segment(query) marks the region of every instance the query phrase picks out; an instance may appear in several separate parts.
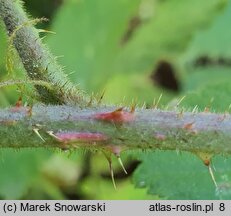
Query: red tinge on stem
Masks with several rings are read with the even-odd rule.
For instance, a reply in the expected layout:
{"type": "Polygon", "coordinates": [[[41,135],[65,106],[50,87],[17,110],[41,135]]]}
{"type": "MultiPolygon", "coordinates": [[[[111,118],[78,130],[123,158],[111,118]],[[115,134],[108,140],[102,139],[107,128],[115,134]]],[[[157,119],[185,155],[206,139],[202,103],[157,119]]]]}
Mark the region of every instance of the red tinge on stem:
{"type": "Polygon", "coordinates": [[[110,145],[108,148],[109,151],[111,152],[117,157],[118,161],[122,168],[126,175],[127,173],[127,172],[120,157],[121,147],[120,146],[110,145]]]}
{"type": "Polygon", "coordinates": [[[195,135],[199,133],[198,132],[195,128],[195,122],[190,122],[192,123],[188,123],[183,126],[183,130],[184,129],[190,132],[195,135]]]}
{"type": "Polygon", "coordinates": [[[16,112],[24,110],[23,104],[22,101],[22,97],[20,96],[14,107],[11,108],[12,113],[13,112],[16,112]]]}
{"type": "Polygon", "coordinates": [[[32,109],[31,107],[23,106],[22,97],[20,96],[14,107],[13,107],[9,110],[12,112],[23,112],[29,116],[33,115],[32,114],[32,109]]]}
{"type": "Polygon", "coordinates": [[[188,123],[183,126],[184,129],[188,130],[192,130],[194,126],[194,122],[190,122],[192,123],[188,123]]]}
{"type": "Polygon", "coordinates": [[[154,138],[160,141],[162,141],[166,140],[166,135],[159,133],[155,133],[154,136],[154,138]]]}
{"type": "Polygon", "coordinates": [[[104,141],[108,140],[108,137],[105,135],[101,133],[83,132],[57,132],[59,133],[55,133],[54,135],[59,141],[64,142],[72,142],[76,141],[89,142],[97,142],[104,141]]]}
{"type": "Polygon", "coordinates": [[[111,112],[99,113],[94,115],[94,119],[95,119],[107,122],[121,123],[125,123],[133,121],[135,118],[134,114],[134,110],[133,108],[130,112],[123,110],[123,107],[111,112]]]}

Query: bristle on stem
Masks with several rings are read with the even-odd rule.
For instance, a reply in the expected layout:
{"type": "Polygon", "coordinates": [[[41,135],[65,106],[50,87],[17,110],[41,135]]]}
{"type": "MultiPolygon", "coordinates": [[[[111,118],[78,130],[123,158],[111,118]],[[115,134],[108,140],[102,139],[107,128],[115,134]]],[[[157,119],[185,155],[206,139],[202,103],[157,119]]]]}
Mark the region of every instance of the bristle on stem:
{"type": "Polygon", "coordinates": [[[125,174],[129,174],[128,173],[125,168],[121,159],[120,156],[117,156],[118,161],[122,168],[125,174]]]}
{"type": "Polygon", "coordinates": [[[214,184],[217,189],[218,187],[213,171],[211,165],[209,165],[208,168],[210,175],[214,184]]]}
{"type": "Polygon", "coordinates": [[[114,177],[114,174],[112,165],[112,161],[110,160],[108,160],[110,173],[113,185],[116,191],[116,189],[117,189],[114,177]]]}

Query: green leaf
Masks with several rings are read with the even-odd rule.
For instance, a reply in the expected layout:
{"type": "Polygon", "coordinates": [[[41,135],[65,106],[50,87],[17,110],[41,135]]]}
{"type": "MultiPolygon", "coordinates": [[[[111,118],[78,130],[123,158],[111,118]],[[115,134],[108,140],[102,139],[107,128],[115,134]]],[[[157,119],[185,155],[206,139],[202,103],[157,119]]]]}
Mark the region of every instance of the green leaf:
{"type": "MultiPolygon", "coordinates": [[[[203,86],[203,87],[197,89],[197,91],[194,91],[190,93],[186,94],[186,97],[181,104],[182,107],[187,108],[191,111],[196,105],[198,110],[199,111],[204,111],[205,108],[209,109],[209,111],[214,112],[223,113],[229,111],[231,103],[231,97],[230,99],[231,91],[231,86],[229,82],[225,81],[221,81],[219,82],[211,83],[203,86]]],[[[226,76],[227,80],[228,76],[226,76]]]]}
{"type": "MultiPolygon", "coordinates": [[[[5,60],[6,44],[6,35],[4,33],[3,29],[3,25],[0,21],[0,49],[1,47],[0,56],[0,81],[2,80],[6,72],[5,69],[5,60]]],[[[8,102],[5,96],[1,90],[0,93],[0,106],[4,105],[8,105],[8,102]]]]}
{"type": "Polygon", "coordinates": [[[148,193],[155,195],[158,195],[164,199],[231,199],[231,172],[230,168],[231,162],[230,158],[225,159],[221,157],[216,157],[213,161],[214,167],[216,168],[215,177],[218,184],[219,190],[215,186],[209,173],[208,169],[198,157],[188,153],[177,154],[176,152],[161,152],[159,151],[155,153],[143,153],[142,158],[143,162],[136,171],[133,179],[136,186],[141,188],[148,187],[148,193]]]}
{"type": "MultiPolygon", "coordinates": [[[[7,80],[12,79],[16,77],[18,79],[25,79],[24,70],[19,59],[17,55],[12,56],[13,63],[12,68],[13,66],[13,70],[11,73],[7,72],[6,65],[6,58],[8,46],[6,33],[4,27],[3,23],[0,22],[0,82],[7,80]]],[[[16,90],[15,86],[11,86],[9,87],[1,88],[0,91],[0,106],[3,107],[9,106],[11,104],[15,104],[19,96],[19,94],[15,94],[16,90]]],[[[13,52],[11,53],[15,53],[17,52],[13,52]]]]}
{"type": "Polygon", "coordinates": [[[162,58],[171,58],[184,50],[195,30],[205,26],[223,7],[225,0],[214,0],[202,3],[198,0],[192,2],[173,0],[164,1],[148,0],[141,1],[137,0],[130,1],[126,0],[110,1],[102,0],[95,2],[88,0],[83,1],[68,1],[57,14],[54,20],[52,30],[58,34],[49,38],[48,43],[56,55],[65,55],[59,61],[67,67],[67,71],[74,72],[70,77],[74,81],[81,84],[82,87],[89,92],[99,90],[104,88],[107,82],[110,83],[110,77],[115,74],[122,73],[123,75],[129,73],[145,73],[144,78],[152,70],[156,61],[162,58]],[[141,23],[134,31],[130,39],[126,44],[121,45],[122,38],[128,30],[129,23],[133,17],[140,17],[141,23]],[[170,25],[170,21],[175,24],[170,25]]]}
{"type": "Polygon", "coordinates": [[[227,81],[231,79],[230,68],[228,65],[222,64],[222,58],[226,60],[231,58],[229,38],[231,37],[231,30],[227,26],[231,17],[231,2],[228,0],[229,4],[222,14],[217,17],[213,24],[209,28],[198,33],[191,43],[188,50],[183,54],[181,61],[186,67],[187,72],[184,83],[184,94],[188,95],[184,101],[183,100],[182,106],[191,108],[198,104],[199,110],[202,110],[206,107],[210,107],[212,111],[221,112],[227,111],[231,103],[230,97],[231,89],[231,84],[227,81]],[[197,59],[202,57],[207,58],[204,64],[200,65],[196,65],[197,59]]]}
{"type": "Polygon", "coordinates": [[[212,66],[208,67],[204,67],[196,68],[191,72],[193,73],[188,73],[187,76],[184,81],[184,93],[182,94],[192,91],[197,91],[201,89],[202,87],[203,89],[208,85],[212,85],[212,84],[216,85],[222,82],[226,82],[226,81],[231,79],[231,77],[230,68],[226,67],[212,66]]]}
{"type": "Polygon", "coordinates": [[[231,3],[229,0],[228,2],[228,6],[227,6],[222,14],[218,16],[218,17],[215,21],[211,26],[211,27],[202,31],[198,32],[191,42],[189,48],[185,53],[182,58],[181,62],[189,63],[193,61],[198,57],[203,56],[207,56],[211,58],[227,57],[230,58],[231,56],[231,43],[230,45],[231,30],[228,26],[231,19],[231,3]]]}
{"type": "Polygon", "coordinates": [[[171,0],[169,1],[147,1],[149,4],[147,8],[152,10],[153,12],[149,19],[136,33],[131,41],[126,46],[119,56],[116,71],[127,73],[130,72],[137,72],[141,73],[152,70],[155,62],[161,59],[169,59],[174,61],[176,56],[177,56],[183,51],[184,51],[196,30],[206,26],[212,19],[221,9],[226,1],[214,0],[209,2],[197,0],[193,1],[175,0],[171,0]]]}
{"type": "Polygon", "coordinates": [[[129,105],[133,102],[134,103],[139,103],[137,104],[142,105],[145,103],[149,108],[160,99],[159,104],[160,106],[166,105],[175,94],[168,92],[153,85],[152,81],[141,74],[118,74],[113,76],[110,80],[105,87],[105,95],[104,100],[108,103],[121,103],[129,105]]]}
{"type": "Polygon", "coordinates": [[[121,181],[116,181],[116,184],[118,188],[116,191],[112,185],[111,179],[107,180],[100,178],[92,177],[94,178],[89,178],[84,182],[83,187],[84,192],[88,197],[96,199],[105,200],[121,200],[121,198],[125,200],[138,200],[136,199],[143,200],[149,200],[153,199],[153,196],[149,195],[147,195],[146,191],[143,189],[136,189],[131,185],[129,180],[121,181]],[[97,187],[94,186],[97,184],[97,187]]]}
{"type": "Polygon", "coordinates": [[[0,78],[2,78],[4,69],[5,69],[5,57],[7,45],[6,41],[7,41],[5,32],[4,31],[3,24],[0,20],[0,45],[1,49],[0,56],[0,70],[1,68],[0,74],[0,78]]]}
{"type": "Polygon", "coordinates": [[[16,151],[11,149],[9,150],[2,150],[1,153],[0,171],[1,175],[0,182],[0,194],[1,198],[6,199],[19,199],[23,197],[27,193],[29,188],[33,186],[34,182],[40,177],[40,171],[42,164],[48,158],[50,154],[48,151],[39,149],[33,150],[22,150],[16,151]]]}
{"type": "Polygon", "coordinates": [[[140,0],[119,0],[115,1],[101,0],[96,1],[86,0],[82,1],[68,1],[65,4],[57,14],[53,24],[52,30],[58,34],[49,38],[48,43],[56,55],[64,55],[64,58],[60,58],[60,62],[67,67],[67,71],[76,72],[70,76],[73,81],[80,83],[83,88],[91,91],[93,87],[101,83],[105,83],[112,69],[112,63],[116,55],[120,50],[120,40],[127,26],[128,21],[138,8],[140,0]]]}

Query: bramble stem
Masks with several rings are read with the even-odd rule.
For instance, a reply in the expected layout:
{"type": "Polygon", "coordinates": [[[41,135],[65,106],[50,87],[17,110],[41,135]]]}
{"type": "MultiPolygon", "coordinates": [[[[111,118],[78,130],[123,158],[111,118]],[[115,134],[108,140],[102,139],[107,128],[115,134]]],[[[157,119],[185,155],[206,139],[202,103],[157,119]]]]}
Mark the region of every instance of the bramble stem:
{"type": "Polygon", "coordinates": [[[79,146],[91,149],[99,149],[114,146],[120,147],[123,150],[141,149],[166,150],[174,150],[194,152],[204,152],[214,154],[231,154],[231,115],[227,114],[197,113],[184,113],[180,116],[175,112],[155,110],[138,109],[134,114],[134,119],[130,122],[117,124],[112,122],[106,122],[95,119],[95,114],[113,111],[115,107],[106,107],[82,109],[77,107],[65,106],[34,106],[30,115],[26,112],[23,107],[16,111],[12,111],[13,108],[8,110],[0,110],[0,147],[10,147],[14,148],[27,147],[64,147],[77,147],[79,146]],[[48,134],[47,131],[60,132],[85,132],[100,133],[109,138],[107,140],[92,142],[81,142],[81,140],[71,143],[63,143],[48,134]],[[45,141],[44,143],[40,138],[32,129],[39,128],[39,132],[45,141]]]}
{"type": "Polygon", "coordinates": [[[33,20],[29,20],[25,12],[22,7],[22,3],[20,1],[8,0],[0,0],[0,15],[5,25],[9,38],[12,39],[13,44],[17,51],[20,57],[28,76],[33,80],[44,81],[51,84],[52,89],[39,85],[35,85],[41,101],[47,104],[62,104],[75,103],[79,105],[83,105],[86,104],[83,93],[79,90],[74,87],[63,72],[62,68],[56,61],[54,56],[50,52],[47,47],[43,44],[39,36],[39,30],[33,26],[33,20]]]}
{"type": "MultiPolygon", "coordinates": [[[[12,39],[14,45],[31,80],[32,80],[40,96],[40,100],[47,104],[68,104],[68,106],[34,106],[32,110],[24,107],[16,107],[6,110],[0,110],[0,147],[4,148],[8,147],[12,148],[31,147],[59,147],[63,149],[80,147],[101,149],[118,147],[122,150],[143,149],[154,149],[187,151],[197,153],[201,152],[211,154],[231,154],[231,115],[204,113],[187,113],[179,114],[175,112],[155,110],[137,109],[135,113],[124,114],[125,122],[122,117],[120,123],[112,122],[104,122],[95,118],[95,114],[108,112],[117,109],[113,107],[86,108],[89,101],[84,94],[73,86],[68,80],[62,69],[56,62],[55,58],[43,44],[39,36],[39,31],[33,26],[33,22],[28,19],[20,1],[8,0],[0,0],[0,15],[6,27],[9,38],[12,39]],[[79,139],[71,143],[63,142],[55,138],[55,134],[60,131],[67,132],[77,132],[79,139]],[[89,141],[90,132],[94,135],[96,141],[89,141]],[[74,103],[78,104],[78,107],[69,106],[74,103]],[[100,141],[100,133],[104,138],[100,141]],[[85,140],[81,140],[80,138],[85,136],[85,140]]],[[[118,110],[112,114],[112,119],[119,115],[124,115],[118,110]]]]}

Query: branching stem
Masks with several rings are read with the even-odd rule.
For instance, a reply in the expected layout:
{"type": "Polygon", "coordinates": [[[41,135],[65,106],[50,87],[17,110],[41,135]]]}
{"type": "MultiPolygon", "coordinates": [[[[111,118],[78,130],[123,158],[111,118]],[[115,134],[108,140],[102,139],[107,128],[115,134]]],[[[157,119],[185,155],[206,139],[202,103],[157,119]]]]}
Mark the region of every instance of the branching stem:
{"type": "Polygon", "coordinates": [[[68,79],[64,73],[61,66],[57,63],[55,58],[50,52],[47,47],[43,44],[39,36],[39,30],[35,28],[33,20],[29,20],[25,12],[22,7],[22,3],[20,1],[8,0],[0,0],[0,15],[5,25],[11,43],[13,43],[20,57],[28,76],[31,80],[44,81],[50,83],[53,88],[51,89],[44,87],[46,86],[36,85],[35,86],[40,96],[41,101],[47,104],[64,104],[75,103],[79,105],[83,105],[86,104],[83,92],[75,88],[68,79]]]}
{"type": "MultiPolygon", "coordinates": [[[[8,35],[11,39],[19,55],[27,73],[39,93],[41,101],[47,104],[58,104],[59,106],[35,106],[31,109],[26,107],[16,107],[6,110],[0,110],[0,147],[4,148],[8,147],[12,148],[33,147],[58,147],[64,149],[82,147],[92,149],[99,149],[107,150],[119,155],[120,151],[136,149],[152,149],[186,151],[197,153],[214,154],[231,154],[231,116],[227,114],[197,113],[179,113],[167,111],[138,109],[133,114],[133,110],[129,112],[113,107],[108,107],[86,108],[92,101],[70,83],[60,67],[56,62],[55,58],[43,44],[39,36],[39,31],[33,26],[33,22],[28,19],[20,1],[8,0],[0,0],[0,15],[6,27],[8,35]],[[78,107],[72,105],[77,102],[78,107]],[[62,104],[68,104],[68,106],[61,106],[62,104]],[[47,84],[50,88],[46,87],[47,84]]],[[[10,83],[4,83],[2,85],[12,84],[10,83]]]]}

